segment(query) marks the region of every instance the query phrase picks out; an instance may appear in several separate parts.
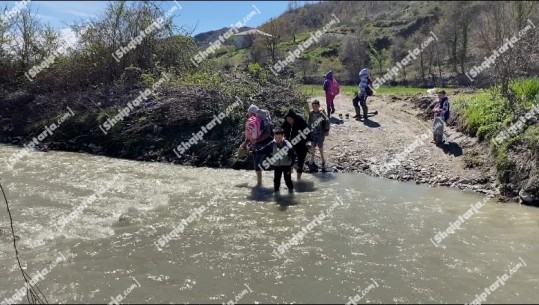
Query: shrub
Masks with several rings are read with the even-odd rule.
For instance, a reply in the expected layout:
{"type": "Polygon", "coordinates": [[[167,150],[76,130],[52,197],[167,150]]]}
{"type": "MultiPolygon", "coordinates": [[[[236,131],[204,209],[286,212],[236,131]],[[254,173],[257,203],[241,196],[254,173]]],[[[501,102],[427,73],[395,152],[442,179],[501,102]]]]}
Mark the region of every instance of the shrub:
{"type": "Polygon", "coordinates": [[[258,63],[250,63],[247,68],[248,72],[254,77],[257,79],[262,81],[265,82],[267,81],[267,71],[258,63]]]}
{"type": "Polygon", "coordinates": [[[141,69],[137,67],[131,66],[125,68],[124,71],[121,76],[123,83],[129,86],[134,86],[138,84],[141,79],[142,75],[143,74],[141,69]]]}
{"type": "Polygon", "coordinates": [[[142,74],[140,77],[140,82],[143,84],[144,88],[150,88],[155,84],[155,80],[151,74],[142,74]]]}

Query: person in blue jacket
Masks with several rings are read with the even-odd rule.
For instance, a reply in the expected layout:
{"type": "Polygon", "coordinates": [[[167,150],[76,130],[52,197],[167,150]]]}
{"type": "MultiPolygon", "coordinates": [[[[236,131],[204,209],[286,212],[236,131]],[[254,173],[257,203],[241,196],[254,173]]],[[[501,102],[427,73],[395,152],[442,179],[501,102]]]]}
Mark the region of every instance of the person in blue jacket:
{"type": "Polygon", "coordinates": [[[361,118],[361,110],[363,110],[363,117],[366,119],[368,115],[368,108],[366,103],[367,99],[367,88],[369,85],[369,71],[366,67],[359,72],[359,90],[357,96],[353,100],[353,105],[357,114],[353,117],[358,119],[361,118]]]}

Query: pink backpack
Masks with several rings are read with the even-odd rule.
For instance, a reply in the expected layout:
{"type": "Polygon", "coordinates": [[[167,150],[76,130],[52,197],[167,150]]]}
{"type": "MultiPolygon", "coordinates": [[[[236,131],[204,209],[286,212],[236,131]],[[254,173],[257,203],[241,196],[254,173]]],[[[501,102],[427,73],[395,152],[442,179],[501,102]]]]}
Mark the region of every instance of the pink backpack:
{"type": "Polygon", "coordinates": [[[333,80],[330,84],[329,90],[332,95],[335,96],[339,94],[340,92],[340,88],[338,82],[334,78],[333,80]]]}
{"type": "Polygon", "coordinates": [[[261,134],[260,129],[261,131],[261,119],[257,116],[251,116],[248,120],[245,126],[245,135],[247,139],[248,140],[252,143],[254,143],[257,141],[261,134]]]}

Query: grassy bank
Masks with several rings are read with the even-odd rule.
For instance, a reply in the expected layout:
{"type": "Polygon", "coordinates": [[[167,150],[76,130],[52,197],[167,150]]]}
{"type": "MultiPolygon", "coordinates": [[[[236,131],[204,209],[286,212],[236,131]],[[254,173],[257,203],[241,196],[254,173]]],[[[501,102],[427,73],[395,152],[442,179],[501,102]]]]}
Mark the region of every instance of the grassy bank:
{"type": "Polygon", "coordinates": [[[538,160],[539,148],[539,130],[537,115],[530,117],[530,111],[535,105],[539,105],[539,78],[514,81],[510,87],[513,95],[509,97],[500,96],[496,88],[480,91],[470,94],[459,94],[452,99],[452,121],[456,124],[458,129],[472,136],[476,136],[478,140],[487,144],[494,158],[499,180],[506,186],[505,192],[507,196],[516,196],[523,192],[539,198],[538,160]],[[497,138],[502,132],[506,132],[507,138],[497,138]]]}
{"type": "MultiPolygon", "coordinates": [[[[387,86],[383,86],[375,90],[375,95],[386,94],[415,94],[426,93],[427,89],[423,88],[414,87],[396,86],[391,87],[387,86]]],[[[300,91],[305,94],[312,96],[316,96],[325,95],[321,84],[319,85],[300,85],[300,91]]],[[[358,90],[358,85],[341,85],[340,88],[341,94],[350,95],[354,95],[358,90]]],[[[451,88],[438,88],[443,89],[449,94],[450,94],[455,90],[451,88]]]]}

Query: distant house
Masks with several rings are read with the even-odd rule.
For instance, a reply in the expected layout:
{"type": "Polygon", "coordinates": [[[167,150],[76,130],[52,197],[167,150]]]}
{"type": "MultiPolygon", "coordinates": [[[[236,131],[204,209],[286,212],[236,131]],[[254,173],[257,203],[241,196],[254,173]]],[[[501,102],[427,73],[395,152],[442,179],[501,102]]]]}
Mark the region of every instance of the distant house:
{"type": "Polygon", "coordinates": [[[240,32],[234,35],[235,37],[235,44],[238,49],[246,48],[251,47],[255,37],[259,35],[271,37],[273,36],[269,34],[264,32],[257,29],[251,29],[241,32],[240,32]]]}

